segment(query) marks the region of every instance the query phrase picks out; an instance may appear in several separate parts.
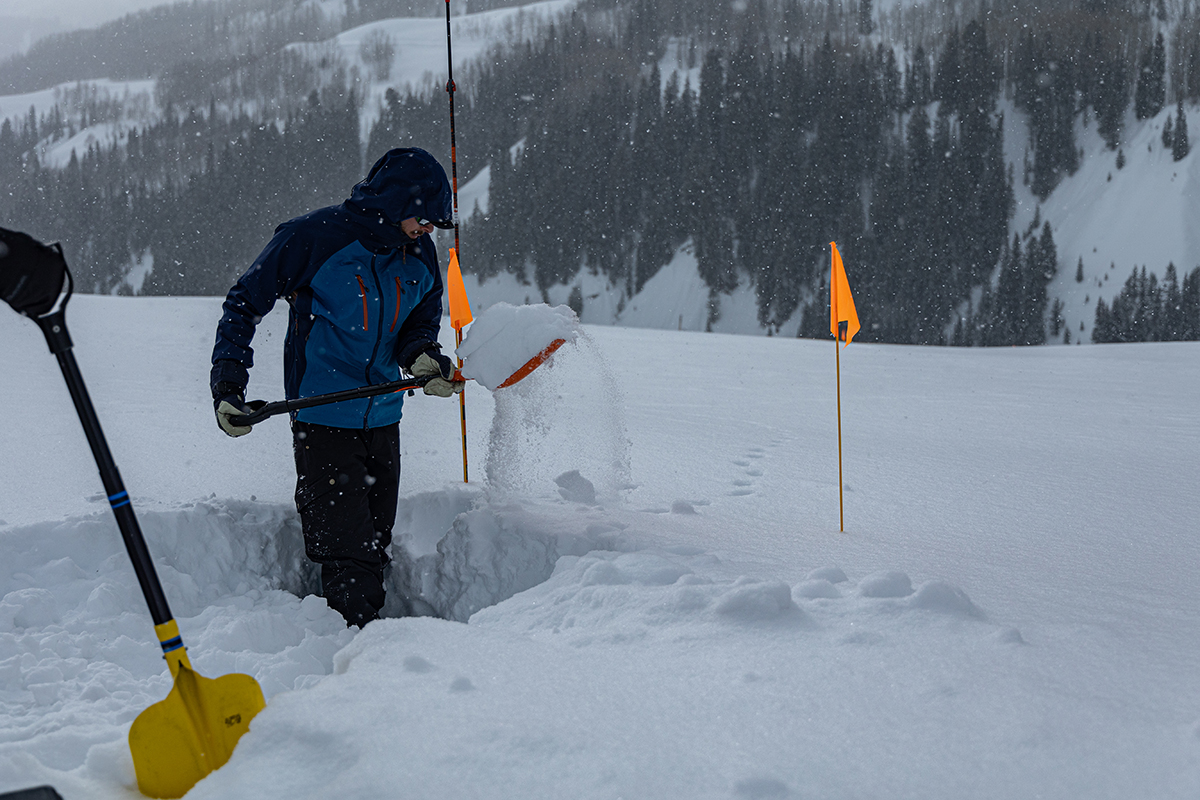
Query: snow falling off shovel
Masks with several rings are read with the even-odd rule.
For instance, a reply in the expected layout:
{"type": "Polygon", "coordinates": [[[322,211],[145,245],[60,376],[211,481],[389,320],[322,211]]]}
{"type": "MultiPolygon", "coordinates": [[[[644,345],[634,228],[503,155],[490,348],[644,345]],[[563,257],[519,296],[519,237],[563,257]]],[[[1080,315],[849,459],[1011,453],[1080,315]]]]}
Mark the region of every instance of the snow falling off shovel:
{"type": "Polygon", "coordinates": [[[193,670],[134,513],[73,354],[64,314],[73,286],[60,246],[46,246],[25,234],[0,228],[0,296],[18,312],[30,317],[40,326],[52,352],[57,358],[98,467],[111,506],[149,609],[174,685],[166,699],[147,708],[134,721],[128,737],[140,791],[150,797],[180,798],[205,776],[225,764],[253,717],[266,705],[260,687],[250,675],[232,674],[213,679],[203,678],[193,670]]]}

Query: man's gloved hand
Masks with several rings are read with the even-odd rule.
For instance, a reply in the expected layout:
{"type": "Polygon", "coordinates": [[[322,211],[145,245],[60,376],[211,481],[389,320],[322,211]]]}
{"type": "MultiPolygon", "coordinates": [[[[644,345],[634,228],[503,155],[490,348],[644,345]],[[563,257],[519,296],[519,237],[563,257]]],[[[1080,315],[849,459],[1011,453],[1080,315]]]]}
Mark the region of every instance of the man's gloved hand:
{"type": "Polygon", "coordinates": [[[235,437],[247,434],[252,431],[252,426],[237,426],[230,423],[229,417],[233,415],[243,415],[251,412],[251,408],[244,402],[244,389],[235,385],[220,383],[214,391],[214,404],[218,425],[228,436],[235,437]]]}
{"type": "Polygon", "coordinates": [[[434,347],[430,347],[416,358],[409,370],[414,377],[421,377],[431,375],[436,376],[424,385],[423,390],[426,395],[432,395],[442,397],[450,397],[455,393],[461,393],[466,382],[452,380],[456,370],[454,361],[434,347]]]}

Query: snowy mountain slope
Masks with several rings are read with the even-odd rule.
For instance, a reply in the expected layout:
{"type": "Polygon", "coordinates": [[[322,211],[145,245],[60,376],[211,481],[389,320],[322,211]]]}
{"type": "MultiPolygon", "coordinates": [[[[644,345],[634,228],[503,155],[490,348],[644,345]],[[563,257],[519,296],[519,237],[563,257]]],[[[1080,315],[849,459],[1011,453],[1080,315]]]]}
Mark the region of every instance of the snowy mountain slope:
{"type": "MultiPolygon", "coordinates": [[[[289,46],[317,63],[334,52],[350,69],[358,69],[358,88],[362,99],[360,136],[364,142],[378,117],[386,88],[439,89],[444,85],[447,64],[445,18],[435,17],[397,17],[352,28],[325,42],[293,44],[289,46]],[[359,49],[364,39],[372,34],[390,37],[396,51],[385,79],[364,62],[359,49]]],[[[91,80],[65,83],[50,89],[23,94],[0,96],[0,119],[26,120],[32,106],[39,118],[59,104],[66,118],[80,124],[81,98],[92,95],[121,101],[124,112],[119,120],[83,126],[71,137],[43,143],[38,152],[42,163],[57,168],[65,167],[73,149],[80,157],[91,143],[107,148],[123,139],[130,128],[147,126],[160,118],[162,111],[155,102],[153,80],[129,81],[91,80]]],[[[471,14],[458,14],[452,17],[455,67],[459,74],[501,42],[521,42],[537,32],[539,24],[574,5],[575,0],[545,0],[539,3],[471,14]]],[[[344,9],[325,9],[340,14],[344,9]]]]}
{"type": "MultiPolygon", "coordinates": [[[[360,138],[367,142],[371,127],[378,118],[387,88],[417,91],[444,87],[447,72],[446,25],[443,17],[425,18],[397,18],[378,21],[347,30],[327,42],[294,44],[289,46],[315,62],[330,51],[336,52],[350,68],[359,68],[364,88],[360,138]],[[371,36],[387,36],[394,45],[395,51],[385,79],[363,60],[360,46],[371,36]]],[[[478,61],[500,42],[518,44],[541,30],[537,25],[574,6],[577,0],[545,0],[533,4],[470,14],[460,14],[451,18],[455,73],[461,78],[465,67],[478,61]]]]}
{"type": "Polygon", "coordinates": [[[58,104],[66,119],[78,119],[86,99],[97,99],[104,103],[111,99],[119,102],[122,108],[120,119],[82,127],[73,137],[44,142],[37,152],[42,165],[60,169],[66,166],[73,150],[81,157],[91,144],[98,145],[106,150],[115,142],[122,141],[130,128],[142,127],[161,113],[154,99],[155,80],[127,81],[95,80],[64,84],[42,91],[0,97],[0,121],[7,119],[22,122],[28,118],[31,108],[40,120],[58,104]]]}
{"type": "MultiPolygon", "coordinates": [[[[1173,106],[1148,121],[1126,120],[1122,146],[1128,162],[1122,171],[1115,168],[1115,153],[1108,150],[1092,125],[1078,125],[1077,139],[1083,152],[1079,171],[1064,178],[1043,204],[1022,181],[1022,167],[1028,154],[1028,126],[1023,114],[1004,101],[1006,157],[1014,172],[1016,208],[1009,233],[1026,233],[1035,219],[1050,222],[1059,257],[1059,270],[1048,290],[1050,304],[1061,299],[1073,342],[1090,342],[1097,298],[1111,302],[1134,266],[1142,266],[1162,277],[1169,262],[1182,274],[1200,266],[1200,158],[1196,149],[1178,163],[1161,144],[1161,127],[1173,106]],[[1083,257],[1084,282],[1075,282],[1076,264],[1083,257]]],[[[697,273],[690,245],[681,247],[670,264],[649,281],[640,294],[619,304],[622,292],[583,270],[569,283],[548,289],[549,300],[564,303],[578,284],[585,298],[582,317],[590,323],[667,329],[704,330],[709,301],[707,288],[697,273]]],[[[721,296],[721,317],[713,329],[721,332],[762,335],[753,288],[746,281],[733,293],[721,296]]],[[[482,308],[499,301],[520,302],[532,289],[506,276],[479,284],[470,274],[466,278],[472,303],[482,308]]],[[[487,213],[486,171],[464,187],[463,217],[467,218],[476,204],[487,213]]],[[[799,323],[798,313],[779,330],[782,335],[794,335],[799,323]]],[[[666,78],[679,60],[669,54],[660,65],[666,78]]],[[[1200,107],[1184,106],[1189,118],[1200,119],[1200,107]]],[[[846,264],[853,288],[854,263],[846,264]]],[[[466,252],[463,262],[469,271],[470,259],[466,252]]]]}
{"type": "MultiPolygon", "coordinates": [[[[587,338],[507,395],[466,390],[472,483],[462,485],[457,405],[418,395],[405,405],[404,469],[391,597],[407,590],[461,620],[391,619],[348,633],[311,589],[291,499],[292,471],[286,422],[272,419],[237,441],[217,431],[204,383],[219,299],[80,297],[68,309],[77,355],[197,668],[206,675],[247,671],[263,685],[269,702],[227,766],[196,787],[190,797],[405,796],[637,797],[1192,798],[1200,791],[1200,700],[1193,689],[1200,625],[1194,480],[1200,432],[1192,401],[1200,387],[1198,343],[977,351],[855,344],[841,352],[846,534],[839,533],[834,359],[827,342],[586,326],[587,338]],[[597,488],[595,501],[555,480],[573,469],[597,488]]],[[[168,690],[150,624],[55,362],[34,325],[0,313],[0,402],[20,424],[0,426],[0,630],[0,792],[49,781],[69,799],[136,797],[125,736],[133,716],[168,690]]],[[[281,393],[281,310],[265,318],[250,394],[274,400],[281,393]]]]}
{"type": "MultiPolygon", "coordinates": [[[[1169,148],[1162,147],[1161,132],[1166,118],[1175,114],[1175,105],[1169,105],[1154,118],[1138,122],[1129,112],[1121,136],[1126,163],[1123,169],[1116,169],[1116,152],[1108,150],[1096,131],[1094,118],[1087,127],[1077,120],[1076,140],[1083,153],[1078,172],[1064,178],[1043,204],[1021,182],[1021,169],[1027,146],[1028,128],[1022,115],[1006,107],[1006,152],[1015,172],[1017,208],[1011,226],[1012,232],[1026,232],[1036,216],[1050,223],[1059,257],[1059,271],[1049,287],[1050,300],[1061,299],[1072,339],[1090,342],[1097,298],[1110,302],[1136,265],[1163,277],[1167,265],[1172,262],[1181,274],[1200,266],[1200,160],[1193,145],[1192,152],[1179,162],[1173,162],[1169,148]],[[1078,284],[1075,279],[1078,260],[1082,257],[1084,280],[1078,284]]],[[[1200,119],[1200,106],[1184,105],[1189,119],[1200,119]]]]}
{"type": "MultiPolygon", "coordinates": [[[[1046,201],[1040,204],[1021,181],[1029,131],[1023,116],[1004,100],[1007,157],[1015,173],[1017,208],[1011,231],[1025,233],[1035,216],[1051,223],[1059,253],[1059,272],[1050,287],[1050,301],[1061,300],[1073,341],[1089,341],[1097,297],[1111,300],[1135,264],[1161,275],[1171,261],[1181,273],[1200,265],[1200,196],[1195,153],[1175,164],[1160,144],[1161,127],[1172,106],[1147,122],[1126,119],[1122,147],[1128,163],[1123,170],[1115,170],[1115,154],[1105,149],[1091,124],[1078,123],[1077,140],[1083,152],[1080,171],[1064,180],[1046,201]],[[1076,264],[1082,257],[1085,281],[1074,281],[1076,264]]],[[[439,89],[445,67],[444,18],[430,17],[386,19],[343,32],[329,42],[291,45],[315,60],[334,52],[359,71],[364,100],[360,122],[364,137],[377,117],[382,97],[388,86],[424,86],[439,89]],[[360,46],[369,35],[388,35],[397,47],[386,80],[361,59],[360,46]]],[[[625,298],[621,290],[582,269],[569,283],[548,289],[547,300],[565,303],[577,285],[584,296],[583,318],[591,323],[701,330],[708,317],[708,299],[686,245],[638,298],[625,298]]],[[[456,69],[464,69],[498,42],[517,40],[532,33],[535,23],[571,7],[570,0],[551,0],[526,6],[453,17],[456,69]]],[[[153,82],[114,83],[90,82],[95,91],[129,98],[123,120],[88,126],[70,138],[44,143],[39,155],[44,163],[65,167],[73,150],[82,153],[90,143],[106,146],[123,138],[129,127],[145,123],[160,113],[153,101],[153,82]]],[[[722,298],[717,331],[760,334],[753,288],[744,282],[732,295],[722,298]]],[[[479,309],[501,300],[520,302],[538,293],[509,275],[480,284],[471,277],[471,253],[462,254],[471,296],[479,309]]],[[[0,98],[0,117],[24,117],[32,104],[40,114],[78,87],[65,84],[51,91],[0,98]]],[[[487,211],[487,170],[475,176],[464,176],[460,202],[461,218],[468,220],[474,208],[487,211]]],[[[697,83],[698,69],[689,67],[680,43],[672,40],[659,64],[665,84],[674,70],[697,83]]],[[[799,327],[795,317],[780,332],[788,336],[799,327]]],[[[1191,118],[1200,120],[1200,107],[1187,107],[1191,118]]],[[[847,264],[853,286],[855,264],[847,264]]]]}

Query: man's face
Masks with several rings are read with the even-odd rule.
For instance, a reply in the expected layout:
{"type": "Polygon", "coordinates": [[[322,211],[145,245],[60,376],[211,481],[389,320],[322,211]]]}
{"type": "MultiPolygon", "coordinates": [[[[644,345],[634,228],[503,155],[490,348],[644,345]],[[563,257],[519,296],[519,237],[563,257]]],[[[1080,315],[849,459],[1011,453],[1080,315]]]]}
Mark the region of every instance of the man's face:
{"type": "Polygon", "coordinates": [[[422,221],[415,217],[403,220],[400,224],[402,230],[409,238],[414,240],[418,238],[423,234],[430,234],[434,230],[434,226],[431,222],[425,221],[421,225],[422,221]]]}

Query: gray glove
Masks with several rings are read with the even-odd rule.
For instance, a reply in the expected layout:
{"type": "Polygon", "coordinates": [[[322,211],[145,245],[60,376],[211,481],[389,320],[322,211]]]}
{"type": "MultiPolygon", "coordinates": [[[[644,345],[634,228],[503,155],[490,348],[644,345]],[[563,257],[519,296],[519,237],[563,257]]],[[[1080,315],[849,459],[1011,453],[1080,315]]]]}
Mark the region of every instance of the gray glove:
{"type": "Polygon", "coordinates": [[[229,436],[236,437],[244,435],[252,431],[252,426],[241,426],[233,425],[229,420],[230,416],[248,414],[264,406],[266,401],[253,401],[246,403],[244,399],[244,388],[233,384],[223,382],[217,384],[214,390],[214,406],[219,427],[229,436]]]}
{"type": "Polygon", "coordinates": [[[454,361],[433,349],[420,354],[411,366],[410,371],[414,377],[422,377],[432,375],[436,376],[426,383],[423,388],[424,394],[442,397],[450,397],[455,393],[462,393],[466,381],[456,381],[452,379],[455,373],[454,361]]]}
{"type": "Polygon", "coordinates": [[[250,409],[240,403],[236,404],[230,400],[240,400],[240,397],[222,398],[217,404],[216,415],[219,427],[227,434],[232,437],[242,436],[251,432],[252,426],[237,426],[230,423],[229,417],[233,415],[242,415],[250,413],[250,409]]]}

